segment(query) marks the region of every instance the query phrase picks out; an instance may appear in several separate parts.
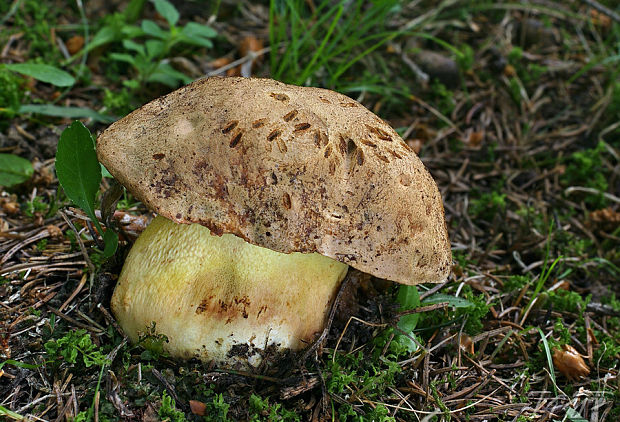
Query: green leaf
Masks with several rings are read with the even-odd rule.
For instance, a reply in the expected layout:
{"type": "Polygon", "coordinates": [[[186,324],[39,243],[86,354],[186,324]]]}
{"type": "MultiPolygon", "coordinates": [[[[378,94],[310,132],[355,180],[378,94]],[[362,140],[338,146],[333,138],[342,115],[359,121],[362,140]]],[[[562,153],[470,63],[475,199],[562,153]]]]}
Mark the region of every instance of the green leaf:
{"type": "Polygon", "coordinates": [[[9,64],[5,65],[7,69],[32,77],[43,82],[49,83],[61,87],[66,87],[71,86],[75,83],[75,79],[68,73],[51,65],[31,63],[21,63],[19,64],[9,64]]]}
{"type": "MultiPolygon", "coordinates": [[[[416,286],[401,285],[399,289],[396,300],[401,306],[400,311],[412,310],[420,305],[420,300],[418,291],[416,286]]],[[[412,332],[416,327],[419,318],[419,314],[409,314],[401,317],[398,324],[399,328],[408,333],[412,332]]]]}
{"type": "Polygon", "coordinates": [[[149,82],[156,82],[161,83],[170,87],[174,88],[178,86],[180,81],[185,84],[189,83],[193,81],[193,79],[182,73],[173,68],[170,64],[166,63],[160,63],[155,71],[151,74],[147,80],[149,82]]]}
{"type": "Polygon", "coordinates": [[[30,161],[18,156],[10,154],[0,154],[0,186],[9,187],[27,181],[32,175],[34,170],[30,161]]]}
{"type": "Polygon", "coordinates": [[[45,104],[27,104],[21,106],[18,111],[19,114],[32,113],[56,117],[61,117],[74,119],[83,118],[89,118],[96,122],[105,123],[111,123],[117,120],[113,117],[99,113],[91,109],[82,107],[68,107],[45,104]]]}
{"type": "Polygon", "coordinates": [[[93,222],[105,241],[104,252],[104,257],[109,258],[115,253],[118,245],[118,235],[110,229],[104,232],[95,214],[95,199],[102,179],[101,166],[97,159],[95,148],[95,141],[89,130],[80,121],[75,121],[61,133],[56,156],[56,172],[60,183],[70,200],[82,209],[93,222]]]}
{"type": "Polygon", "coordinates": [[[182,28],[181,33],[186,36],[190,38],[200,37],[205,38],[214,38],[218,33],[212,28],[208,26],[200,24],[196,22],[189,22],[182,28]]]}
{"type": "Polygon", "coordinates": [[[100,166],[95,151],[95,142],[89,130],[79,121],[75,121],[62,132],[58,145],[56,157],[56,172],[60,183],[68,197],[79,207],[84,210],[92,220],[96,221],[94,210],[95,199],[102,178],[100,166]]]}
{"type": "Polygon", "coordinates": [[[131,65],[135,65],[135,57],[129,54],[123,53],[110,53],[109,56],[112,59],[118,61],[125,62],[131,65]]]}
{"type": "Polygon", "coordinates": [[[164,50],[165,46],[163,42],[158,40],[147,40],[145,43],[148,58],[155,60],[159,57],[164,54],[164,50]]]}
{"type": "Polygon", "coordinates": [[[179,19],[179,14],[177,10],[171,3],[166,0],[155,0],[155,7],[158,13],[165,18],[168,23],[171,27],[175,26],[179,19]]]}
{"type": "Polygon", "coordinates": [[[141,25],[142,30],[147,34],[157,38],[164,39],[168,39],[169,33],[160,28],[156,23],[150,20],[144,20],[141,25]]]}
{"type": "Polygon", "coordinates": [[[569,407],[566,412],[564,421],[565,420],[569,422],[588,422],[588,420],[583,417],[579,412],[575,410],[571,407],[569,407]]]}
{"type": "Polygon", "coordinates": [[[86,47],[85,49],[87,53],[88,52],[102,45],[104,45],[114,41],[117,39],[117,33],[113,27],[109,26],[104,26],[94,35],[92,39],[86,47]]]}
{"type": "Polygon", "coordinates": [[[209,40],[204,38],[198,37],[189,37],[184,34],[183,33],[180,39],[185,43],[190,45],[194,45],[200,47],[211,48],[213,47],[213,43],[209,40]]]}
{"type": "Polygon", "coordinates": [[[143,55],[147,54],[146,53],[144,46],[135,42],[131,40],[123,40],[122,44],[125,49],[132,51],[134,51],[139,54],[143,55]]]}
{"type": "Polygon", "coordinates": [[[139,37],[144,35],[144,31],[139,27],[134,25],[127,25],[129,26],[125,26],[121,29],[122,39],[129,39],[139,37]]]}
{"type": "Polygon", "coordinates": [[[9,359],[0,363],[0,370],[3,366],[8,365],[10,365],[26,369],[35,369],[39,368],[42,364],[37,365],[29,364],[28,364],[10,359],[9,359]]]}
{"type": "Polygon", "coordinates": [[[473,302],[463,298],[445,294],[438,293],[426,298],[421,302],[424,304],[430,304],[446,302],[451,306],[457,308],[466,308],[476,306],[473,302]]]}
{"type": "Polygon", "coordinates": [[[142,12],[146,0],[130,0],[129,4],[128,4],[122,14],[125,16],[126,21],[130,23],[134,22],[138,19],[142,12]]]}
{"type": "MultiPolygon", "coordinates": [[[[410,310],[414,309],[420,305],[420,300],[418,291],[416,286],[402,285],[399,288],[396,299],[397,303],[401,305],[399,310],[402,311],[410,310]]],[[[411,336],[416,327],[420,316],[417,312],[413,314],[403,315],[399,320],[397,325],[399,329],[411,336]]],[[[407,336],[397,332],[394,340],[402,346],[404,346],[408,352],[414,352],[417,348],[417,344],[407,336]]]]}
{"type": "Polygon", "coordinates": [[[108,258],[114,255],[117,249],[118,245],[118,234],[112,230],[110,228],[104,232],[103,236],[104,244],[105,244],[103,253],[104,257],[108,258]]]}

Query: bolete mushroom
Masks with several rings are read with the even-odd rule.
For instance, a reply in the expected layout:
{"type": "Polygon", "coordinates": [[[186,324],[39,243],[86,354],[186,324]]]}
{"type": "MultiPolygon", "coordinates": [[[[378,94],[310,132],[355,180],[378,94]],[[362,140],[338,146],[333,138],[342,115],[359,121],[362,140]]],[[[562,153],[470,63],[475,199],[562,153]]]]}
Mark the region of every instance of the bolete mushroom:
{"type": "Polygon", "coordinates": [[[255,364],[265,347],[300,350],[310,344],[323,327],[326,315],[349,266],[381,278],[407,284],[443,281],[448,275],[451,258],[442,202],[436,184],[417,156],[390,126],[353,99],[328,90],[294,86],[266,79],[212,78],[199,80],[143,106],[112,125],[100,135],[97,144],[98,157],[116,179],[158,215],[137,240],[127,258],[111,301],[112,311],[132,341],[154,321],[157,331],[170,339],[165,347],[175,357],[194,357],[226,363],[255,364]]]}

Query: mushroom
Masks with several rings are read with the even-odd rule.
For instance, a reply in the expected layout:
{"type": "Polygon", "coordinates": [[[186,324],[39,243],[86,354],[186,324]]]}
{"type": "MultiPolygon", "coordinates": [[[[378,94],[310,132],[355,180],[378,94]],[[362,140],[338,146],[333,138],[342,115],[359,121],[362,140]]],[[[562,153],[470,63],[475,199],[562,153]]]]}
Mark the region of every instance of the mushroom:
{"type": "Polygon", "coordinates": [[[111,309],[132,341],[152,323],[170,340],[165,346],[172,356],[216,361],[225,364],[257,365],[266,348],[299,350],[309,345],[324,326],[326,316],[349,265],[374,276],[410,285],[445,280],[450,269],[451,255],[441,198],[436,184],[417,156],[390,126],[353,99],[325,89],[293,86],[267,79],[209,78],[197,81],[149,103],[108,127],[97,139],[98,158],[124,186],[158,215],[136,241],[126,260],[112,298],[111,309]]]}

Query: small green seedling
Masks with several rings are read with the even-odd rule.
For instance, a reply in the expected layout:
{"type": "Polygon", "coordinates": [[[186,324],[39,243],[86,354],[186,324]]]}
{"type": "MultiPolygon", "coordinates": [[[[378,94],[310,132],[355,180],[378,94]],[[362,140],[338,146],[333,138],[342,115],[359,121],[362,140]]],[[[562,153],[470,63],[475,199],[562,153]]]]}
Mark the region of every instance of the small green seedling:
{"type": "Polygon", "coordinates": [[[44,347],[49,358],[53,360],[61,358],[66,362],[72,364],[77,364],[79,356],[86,368],[93,366],[104,366],[110,363],[107,358],[95,344],[93,344],[90,335],[83,329],[74,331],[70,331],[61,338],[56,340],[51,340],[45,343],[44,347]]]}
{"type": "Polygon", "coordinates": [[[176,404],[174,399],[165,392],[162,395],[161,406],[158,411],[158,414],[162,421],[173,422],[183,422],[187,420],[184,413],[176,408],[176,404]]]}
{"type": "Polygon", "coordinates": [[[56,156],[56,172],[60,184],[71,201],[83,210],[92,221],[99,232],[103,234],[103,238],[105,245],[103,253],[106,258],[110,257],[115,253],[118,243],[118,235],[113,231],[109,229],[104,232],[95,214],[95,199],[102,179],[101,166],[98,161],[95,150],[95,141],[89,130],[80,121],[75,121],[61,133],[56,156]]]}
{"type": "MultiPolygon", "coordinates": [[[[157,82],[174,88],[180,83],[190,83],[193,79],[175,69],[163,59],[169,56],[173,48],[178,45],[183,45],[209,48],[213,46],[211,39],[217,35],[216,31],[209,27],[195,22],[190,22],[181,27],[177,26],[179,14],[175,7],[166,0],[154,0],[156,11],[168,22],[168,30],[164,30],[156,22],[149,20],[143,20],[140,27],[126,26],[121,30],[126,38],[122,40],[122,44],[127,53],[111,53],[110,58],[114,60],[127,63],[136,70],[137,76],[136,80],[125,81],[125,85],[132,89],[139,89],[144,83],[157,82]]],[[[108,31],[103,27],[99,34],[94,37],[99,44],[108,31]]]]}

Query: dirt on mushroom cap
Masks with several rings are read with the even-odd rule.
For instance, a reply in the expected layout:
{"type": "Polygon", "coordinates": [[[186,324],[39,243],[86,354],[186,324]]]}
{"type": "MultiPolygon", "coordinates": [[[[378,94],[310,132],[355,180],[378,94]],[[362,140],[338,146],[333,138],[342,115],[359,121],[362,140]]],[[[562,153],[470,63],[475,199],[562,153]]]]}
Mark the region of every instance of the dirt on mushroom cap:
{"type": "Polygon", "coordinates": [[[281,252],[317,252],[379,277],[409,284],[441,281],[448,276],[451,256],[441,197],[434,181],[419,159],[392,128],[357,102],[343,95],[323,89],[293,86],[266,79],[210,78],[200,80],[151,102],[110,126],[98,139],[97,148],[99,159],[113,175],[135,195],[159,214],[179,223],[200,223],[216,234],[232,233],[251,243],[281,252]]]}

